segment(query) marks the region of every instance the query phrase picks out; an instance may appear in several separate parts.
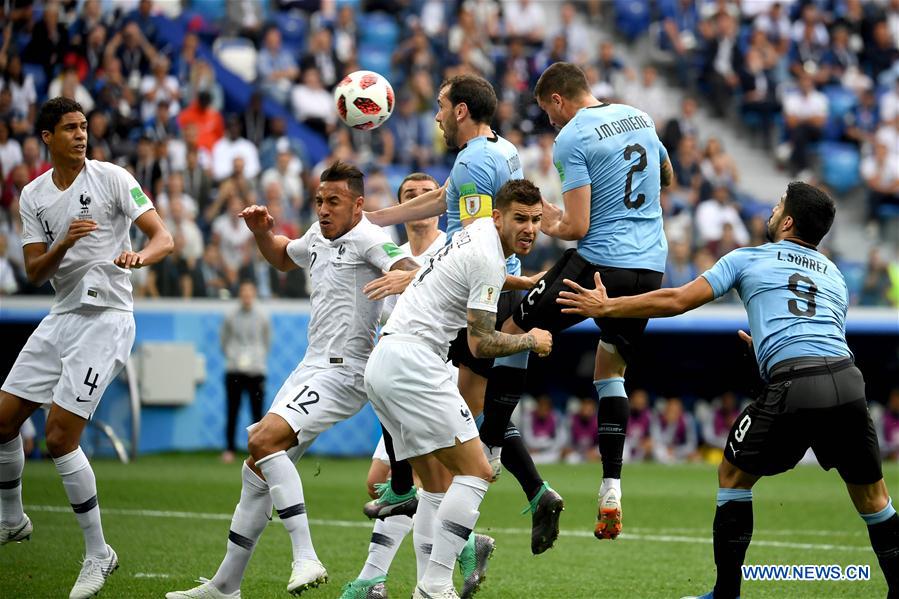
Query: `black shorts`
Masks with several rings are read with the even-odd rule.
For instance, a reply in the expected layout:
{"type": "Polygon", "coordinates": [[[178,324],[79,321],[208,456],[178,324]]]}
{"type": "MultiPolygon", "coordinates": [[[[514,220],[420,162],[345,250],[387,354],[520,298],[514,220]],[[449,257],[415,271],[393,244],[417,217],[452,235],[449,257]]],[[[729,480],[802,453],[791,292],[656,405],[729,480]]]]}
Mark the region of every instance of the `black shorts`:
{"type": "MultiPolygon", "coordinates": [[[[516,325],[526,331],[535,327],[547,330],[555,334],[584,320],[583,316],[561,313],[563,306],[556,303],[559,292],[572,290],[563,283],[563,279],[571,279],[587,289],[595,289],[594,274],[599,272],[609,297],[636,295],[660,289],[663,274],[652,270],[620,268],[596,265],[587,261],[574,249],[569,249],[524,298],[517,307],[513,316],[516,325]]],[[[646,327],[647,319],[599,318],[594,319],[600,329],[600,339],[615,346],[626,362],[631,362],[636,356],[635,347],[646,327]]]]}
{"type": "MultiPolygon", "coordinates": [[[[477,375],[487,378],[494,362],[494,358],[475,358],[471,352],[467,338],[467,328],[462,328],[450,345],[447,359],[457,366],[465,366],[477,375]]],[[[500,294],[497,307],[496,329],[499,330],[507,319],[511,316],[513,310],[523,294],[517,291],[508,291],[500,294]]]]}
{"type": "Polygon", "coordinates": [[[882,479],[881,460],[877,437],[865,400],[865,384],[862,374],[850,358],[799,358],[782,361],[773,368],[771,380],[760,397],[740,414],[730,431],[725,449],[725,458],[741,470],[759,476],[775,475],[792,469],[811,446],[820,465],[827,470],[835,467],[844,481],[853,484],[870,484],[882,479]]]}

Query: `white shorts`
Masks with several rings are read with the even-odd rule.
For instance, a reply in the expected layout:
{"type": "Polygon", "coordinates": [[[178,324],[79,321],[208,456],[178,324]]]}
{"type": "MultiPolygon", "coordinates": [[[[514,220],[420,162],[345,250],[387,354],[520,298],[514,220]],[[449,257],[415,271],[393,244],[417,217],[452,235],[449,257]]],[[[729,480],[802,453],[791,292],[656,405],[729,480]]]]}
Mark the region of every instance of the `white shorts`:
{"type": "Polygon", "coordinates": [[[372,455],[372,460],[380,461],[389,466],[390,462],[389,457],[387,452],[383,435],[379,439],[378,443],[372,455]]]}
{"type": "Polygon", "coordinates": [[[428,454],[438,449],[455,446],[456,441],[464,442],[477,437],[478,433],[474,420],[444,361],[422,341],[415,336],[394,334],[381,338],[370,358],[365,371],[365,389],[379,419],[392,437],[396,460],[400,460],[428,454]]]}
{"type": "Polygon", "coordinates": [[[29,338],[2,386],[2,390],[26,400],[43,404],[52,402],[70,412],[87,419],[91,417],[108,385],[124,366],[129,356],[135,337],[135,324],[132,312],[107,310],[95,312],[74,312],[59,314],[51,314],[44,318],[29,338]]]}
{"type": "Polygon", "coordinates": [[[291,427],[297,435],[301,456],[320,434],[335,424],[349,418],[358,412],[368,400],[364,390],[362,374],[345,368],[326,368],[311,366],[306,366],[301,363],[288,377],[279,390],[269,411],[282,417],[291,427]]]}

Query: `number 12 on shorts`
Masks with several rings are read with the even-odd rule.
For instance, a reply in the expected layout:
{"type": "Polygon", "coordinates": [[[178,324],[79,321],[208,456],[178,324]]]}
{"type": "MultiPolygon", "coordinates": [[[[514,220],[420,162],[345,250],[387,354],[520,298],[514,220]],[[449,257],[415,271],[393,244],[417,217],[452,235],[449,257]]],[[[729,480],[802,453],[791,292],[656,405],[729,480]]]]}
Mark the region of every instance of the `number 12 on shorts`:
{"type": "Polygon", "coordinates": [[[305,407],[316,403],[321,399],[317,392],[310,390],[308,385],[305,385],[300,391],[300,392],[285,406],[298,412],[302,411],[303,414],[309,415],[309,410],[305,407]],[[309,399],[303,400],[304,396],[309,399]]]}

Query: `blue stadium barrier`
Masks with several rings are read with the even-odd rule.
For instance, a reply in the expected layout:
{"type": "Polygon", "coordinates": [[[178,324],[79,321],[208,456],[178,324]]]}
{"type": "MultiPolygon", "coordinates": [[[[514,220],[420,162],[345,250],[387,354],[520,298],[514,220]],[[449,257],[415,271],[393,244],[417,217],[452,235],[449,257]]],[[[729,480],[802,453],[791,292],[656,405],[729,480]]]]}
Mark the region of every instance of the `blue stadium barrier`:
{"type": "Polygon", "coordinates": [[[649,4],[648,0],[615,0],[615,17],[616,29],[630,41],[633,41],[649,29],[650,19],[649,4]]]}

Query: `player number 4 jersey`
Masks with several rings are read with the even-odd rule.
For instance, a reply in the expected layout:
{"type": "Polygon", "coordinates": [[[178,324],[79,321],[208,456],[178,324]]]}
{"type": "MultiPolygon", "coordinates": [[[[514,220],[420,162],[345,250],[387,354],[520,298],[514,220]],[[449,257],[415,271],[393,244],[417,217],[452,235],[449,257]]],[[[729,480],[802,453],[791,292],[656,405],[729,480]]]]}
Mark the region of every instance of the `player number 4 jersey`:
{"type": "Polygon", "coordinates": [[[505,259],[499,237],[492,219],[482,218],[455,234],[450,243],[442,249],[419,271],[414,280],[400,297],[392,314],[384,328],[384,333],[414,335],[422,339],[439,355],[445,359],[450,341],[455,338],[459,330],[467,326],[467,310],[472,309],[495,312],[506,274],[505,259]]]}
{"type": "Polygon", "coordinates": [[[375,336],[383,302],[368,300],[361,289],[368,283],[379,277],[399,260],[410,256],[396,246],[384,230],[370,222],[363,216],[362,220],[351,230],[338,239],[328,240],[322,234],[317,222],[299,239],[291,241],[287,247],[288,256],[299,266],[307,270],[311,281],[311,316],[308,328],[308,347],[302,363],[306,365],[329,367],[347,366],[362,371],[374,346],[375,336]]]}
{"type": "Polygon", "coordinates": [[[117,165],[100,161],[86,160],[84,168],[66,190],[60,191],[52,179],[52,169],[38,177],[23,189],[20,199],[20,209],[23,226],[22,245],[45,243],[49,249],[64,239],[73,220],[88,219],[97,222],[97,229],[79,240],[66,253],[51,282],[55,292],[55,300],[51,312],[55,314],[84,309],[109,309],[133,311],[133,300],[130,272],[112,263],[121,253],[132,249],[129,233],[132,222],[154,206],[132,175],[117,165]]]}

